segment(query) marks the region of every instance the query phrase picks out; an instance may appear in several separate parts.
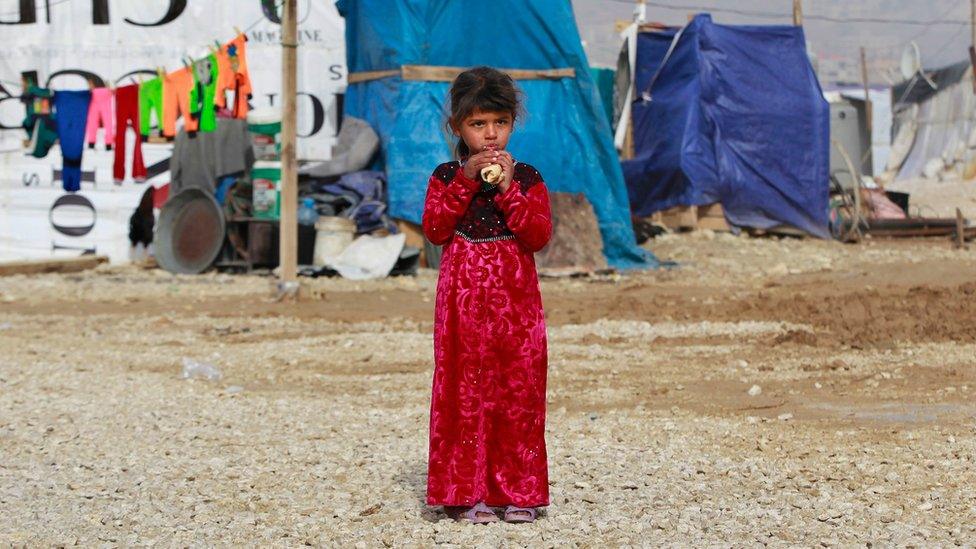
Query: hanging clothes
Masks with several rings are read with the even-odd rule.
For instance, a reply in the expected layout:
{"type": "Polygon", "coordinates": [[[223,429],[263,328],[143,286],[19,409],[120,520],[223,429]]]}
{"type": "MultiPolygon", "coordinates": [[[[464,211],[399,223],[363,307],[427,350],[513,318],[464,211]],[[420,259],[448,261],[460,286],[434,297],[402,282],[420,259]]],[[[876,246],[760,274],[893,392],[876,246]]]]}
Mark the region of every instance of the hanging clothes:
{"type": "MultiPolygon", "coordinates": [[[[162,131],[163,125],[163,79],[158,77],[141,83],[138,87],[138,109],[140,120],[138,127],[141,128],[141,135],[147,137],[150,135],[152,127],[152,114],[155,114],[157,127],[162,131]]],[[[133,127],[137,127],[134,123],[133,127]]]]}
{"type": "Polygon", "coordinates": [[[189,67],[185,67],[167,74],[164,78],[163,91],[163,119],[162,134],[167,137],[176,137],[176,119],[182,115],[184,122],[184,128],[189,132],[195,132],[198,128],[197,121],[192,117],[190,109],[190,95],[194,85],[193,71],[189,67]]]}
{"type": "Polygon", "coordinates": [[[246,121],[237,119],[222,119],[217,121],[216,128],[214,132],[201,132],[192,137],[184,130],[179,132],[174,142],[170,166],[171,181],[170,192],[174,196],[185,188],[192,187],[205,190],[211,194],[215,193],[217,179],[225,175],[241,173],[250,169],[254,161],[254,156],[247,127],[246,121]]]}
{"type": "Polygon", "coordinates": [[[210,55],[205,58],[194,63],[193,67],[194,79],[194,84],[190,97],[190,108],[194,117],[199,123],[199,130],[205,132],[213,131],[216,127],[216,112],[215,99],[218,76],[218,63],[215,55],[210,55]]]}
{"type": "Polygon", "coordinates": [[[217,54],[218,66],[218,83],[215,94],[215,103],[217,107],[230,109],[235,118],[245,118],[249,109],[248,101],[251,96],[252,89],[246,59],[246,35],[242,33],[233,40],[222,47],[217,54]],[[226,96],[228,91],[234,93],[234,98],[229,105],[226,96]]]}
{"type": "Polygon", "coordinates": [[[58,137],[56,119],[51,116],[36,119],[28,146],[28,154],[37,158],[44,158],[57,141],[58,137]]]}
{"type": "Polygon", "coordinates": [[[51,90],[39,87],[31,84],[26,88],[26,92],[21,99],[25,106],[25,117],[22,124],[29,138],[33,134],[36,120],[40,117],[51,116],[53,111],[52,108],[53,92],[51,90]]]}
{"type": "Polygon", "coordinates": [[[86,131],[85,140],[90,148],[94,148],[97,138],[97,132],[99,128],[104,128],[103,142],[107,150],[111,150],[114,142],[113,105],[113,90],[103,87],[91,89],[91,98],[86,125],[86,131]]]}
{"type": "Polygon", "coordinates": [[[54,94],[52,90],[30,85],[25,98],[26,116],[22,124],[29,137],[28,154],[37,158],[44,158],[57,140],[57,125],[53,107],[53,100],[54,94]]]}
{"type": "Polygon", "coordinates": [[[76,91],[58,91],[54,97],[54,105],[58,121],[57,132],[63,158],[62,179],[63,187],[66,192],[76,192],[80,190],[81,178],[81,161],[84,148],[85,131],[91,95],[90,90],[80,90],[76,91]]]}
{"type": "Polygon", "coordinates": [[[142,134],[140,130],[140,107],[141,89],[139,85],[134,84],[117,88],[115,95],[115,103],[116,111],[115,116],[116,124],[114,136],[115,140],[115,151],[113,169],[113,179],[116,184],[121,184],[125,177],[126,134],[127,129],[131,127],[135,135],[135,141],[133,149],[132,176],[135,181],[140,182],[145,180],[147,174],[142,155],[142,134]]]}

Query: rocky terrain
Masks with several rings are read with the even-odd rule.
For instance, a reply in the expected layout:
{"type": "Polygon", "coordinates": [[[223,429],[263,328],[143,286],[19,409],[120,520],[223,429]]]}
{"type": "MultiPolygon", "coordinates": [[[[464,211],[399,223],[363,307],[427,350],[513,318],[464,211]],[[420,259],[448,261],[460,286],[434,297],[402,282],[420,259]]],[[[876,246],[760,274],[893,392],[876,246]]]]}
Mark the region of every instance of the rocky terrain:
{"type": "Polygon", "coordinates": [[[550,337],[548,441],[552,504],[535,524],[474,526],[454,522],[424,502],[431,359],[431,320],[436,272],[361,284],[333,279],[306,280],[300,303],[273,302],[270,277],[211,274],[190,278],[133,267],[110,267],[78,274],[0,277],[0,545],[207,545],[476,546],[734,546],[969,545],[976,543],[976,323],[976,251],[951,249],[946,240],[868,241],[855,246],[809,240],[752,238],[702,232],[661,238],[650,245],[659,256],[680,263],[672,270],[542,280],[550,337]],[[220,379],[181,379],[184,363],[213,366],[220,379]]]}

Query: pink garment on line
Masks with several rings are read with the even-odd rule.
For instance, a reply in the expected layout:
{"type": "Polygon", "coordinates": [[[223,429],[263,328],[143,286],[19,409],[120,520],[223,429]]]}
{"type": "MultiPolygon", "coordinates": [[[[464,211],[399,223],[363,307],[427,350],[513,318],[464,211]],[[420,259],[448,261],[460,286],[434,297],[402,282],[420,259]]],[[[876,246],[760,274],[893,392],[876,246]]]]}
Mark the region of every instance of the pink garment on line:
{"type": "Polygon", "coordinates": [[[85,137],[86,144],[94,145],[96,141],[98,127],[104,128],[104,132],[103,141],[106,146],[111,146],[114,142],[114,126],[112,102],[113,92],[110,88],[95,88],[91,90],[91,100],[88,112],[85,137]]]}

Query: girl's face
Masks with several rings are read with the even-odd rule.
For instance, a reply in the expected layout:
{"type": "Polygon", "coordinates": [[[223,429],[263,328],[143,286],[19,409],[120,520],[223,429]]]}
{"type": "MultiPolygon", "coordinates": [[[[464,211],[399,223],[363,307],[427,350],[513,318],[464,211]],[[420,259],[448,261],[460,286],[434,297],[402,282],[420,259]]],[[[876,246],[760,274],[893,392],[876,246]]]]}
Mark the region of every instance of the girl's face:
{"type": "Polygon", "coordinates": [[[465,142],[472,154],[491,148],[498,150],[504,150],[512,133],[514,120],[512,114],[507,112],[485,111],[477,110],[454,126],[455,133],[465,142]]]}

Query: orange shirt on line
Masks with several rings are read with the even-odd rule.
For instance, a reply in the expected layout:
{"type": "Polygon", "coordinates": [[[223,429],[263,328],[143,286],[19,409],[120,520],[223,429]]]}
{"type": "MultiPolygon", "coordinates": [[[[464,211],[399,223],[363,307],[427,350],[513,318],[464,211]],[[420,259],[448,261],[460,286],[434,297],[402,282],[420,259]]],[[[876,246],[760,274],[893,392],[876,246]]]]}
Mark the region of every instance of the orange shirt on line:
{"type": "Polygon", "coordinates": [[[218,66],[218,78],[215,99],[215,106],[222,108],[231,108],[234,118],[245,118],[248,112],[248,99],[252,92],[246,58],[246,35],[240,34],[234,39],[221,47],[216,54],[218,66]],[[229,105],[226,99],[226,91],[234,92],[234,100],[229,105]]]}

